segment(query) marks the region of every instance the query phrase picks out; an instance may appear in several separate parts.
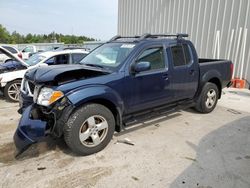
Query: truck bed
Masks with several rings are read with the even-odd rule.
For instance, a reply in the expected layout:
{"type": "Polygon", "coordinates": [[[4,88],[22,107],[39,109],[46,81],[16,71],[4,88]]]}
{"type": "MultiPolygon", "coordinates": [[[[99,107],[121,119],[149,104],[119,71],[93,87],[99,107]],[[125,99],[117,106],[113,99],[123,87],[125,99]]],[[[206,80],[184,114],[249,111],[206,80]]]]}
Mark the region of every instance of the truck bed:
{"type": "Polygon", "coordinates": [[[211,59],[203,58],[199,58],[198,60],[199,64],[203,63],[216,62],[223,62],[228,60],[218,59],[211,59]]]}
{"type": "Polygon", "coordinates": [[[231,78],[231,69],[230,69],[232,62],[228,60],[218,59],[211,59],[199,58],[200,75],[201,81],[204,76],[204,74],[211,73],[211,72],[216,73],[222,82],[222,87],[225,87],[230,82],[231,78]]]}

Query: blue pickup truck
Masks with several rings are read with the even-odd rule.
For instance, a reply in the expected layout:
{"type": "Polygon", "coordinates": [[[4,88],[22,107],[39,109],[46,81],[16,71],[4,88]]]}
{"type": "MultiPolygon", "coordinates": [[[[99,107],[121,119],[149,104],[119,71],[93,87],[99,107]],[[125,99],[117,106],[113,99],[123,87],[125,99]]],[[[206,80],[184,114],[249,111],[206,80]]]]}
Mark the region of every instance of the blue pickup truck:
{"type": "Polygon", "coordinates": [[[76,154],[87,155],[95,153],[103,149],[110,141],[115,131],[119,132],[125,129],[131,122],[144,120],[146,118],[166,111],[193,107],[201,113],[208,113],[213,111],[222,92],[222,88],[230,86],[233,67],[232,62],[227,60],[199,59],[192,43],[184,38],[188,34],[166,35],[145,34],[141,36],[126,37],[116,36],[87,55],[78,65],[42,67],[30,70],[26,73],[21,86],[20,107],[19,111],[22,115],[14,137],[14,141],[18,151],[24,151],[30,144],[40,141],[44,136],[49,135],[56,137],[64,137],[67,144],[76,154]]]}

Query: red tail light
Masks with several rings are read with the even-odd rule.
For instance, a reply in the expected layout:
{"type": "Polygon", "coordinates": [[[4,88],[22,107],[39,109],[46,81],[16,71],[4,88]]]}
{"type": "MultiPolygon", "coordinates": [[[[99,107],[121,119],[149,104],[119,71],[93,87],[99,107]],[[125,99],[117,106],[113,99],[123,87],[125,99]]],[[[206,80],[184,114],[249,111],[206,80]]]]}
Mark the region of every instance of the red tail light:
{"type": "Polygon", "coordinates": [[[230,66],[231,79],[234,79],[232,77],[233,73],[233,69],[234,67],[232,62],[230,66]]]}
{"type": "Polygon", "coordinates": [[[22,59],[22,53],[18,53],[18,57],[22,59]]]}

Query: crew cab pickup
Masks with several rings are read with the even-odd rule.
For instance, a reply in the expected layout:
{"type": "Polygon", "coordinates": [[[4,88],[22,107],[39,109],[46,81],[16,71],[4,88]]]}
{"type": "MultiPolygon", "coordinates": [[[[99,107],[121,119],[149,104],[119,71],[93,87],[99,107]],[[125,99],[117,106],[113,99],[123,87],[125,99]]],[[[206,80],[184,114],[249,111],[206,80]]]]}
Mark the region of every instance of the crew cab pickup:
{"type": "Polygon", "coordinates": [[[33,96],[33,101],[27,103],[26,99],[28,95],[22,94],[20,107],[23,113],[14,137],[14,141],[18,151],[22,151],[31,144],[39,141],[48,134],[55,137],[64,137],[67,144],[76,154],[87,155],[95,153],[103,149],[110,141],[115,131],[122,131],[132,122],[141,120],[167,111],[192,107],[202,113],[208,113],[214,110],[223,88],[230,85],[233,68],[232,62],[227,60],[199,59],[192,43],[184,38],[188,34],[166,35],[159,35],[145,34],[141,36],[127,37],[116,36],[106,43],[97,48],[88,55],[78,65],[42,67],[26,71],[23,82],[23,89],[33,96]]]}

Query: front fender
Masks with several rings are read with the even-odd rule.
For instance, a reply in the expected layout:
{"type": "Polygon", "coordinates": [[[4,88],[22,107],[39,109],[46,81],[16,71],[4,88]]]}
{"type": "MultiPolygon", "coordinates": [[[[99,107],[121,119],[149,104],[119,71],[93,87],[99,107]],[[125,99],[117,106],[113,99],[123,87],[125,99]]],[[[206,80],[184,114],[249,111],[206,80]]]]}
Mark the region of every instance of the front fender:
{"type": "Polygon", "coordinates": [[[120,96],[116,91],[111,88],[107,86],[101,85],[93,85],[91,86],[87,86],[83,88],[81,88],[77,90],[72,91],[66,95],[69,100],[73,105],[77,107],[82,105],[83,104],[88,102],[89,101],[98,99],[99,100],[103,99],[106,100],[110,101],[112,103],[118,108],[120,112],[123,112],[124,108],[124,104],[123,101],[120,96]]]}
{"type": "Polygon", "coordinates": [[[22,70],[18,70],[10,72],[8,72],[0,74],[0,78],[2,78],[1,81],[1,85],[4,85],[5,87],[6,83],[7,83],[17,79],[21,79],[23,78],[26,71],[26,69],[22,70]]]}

